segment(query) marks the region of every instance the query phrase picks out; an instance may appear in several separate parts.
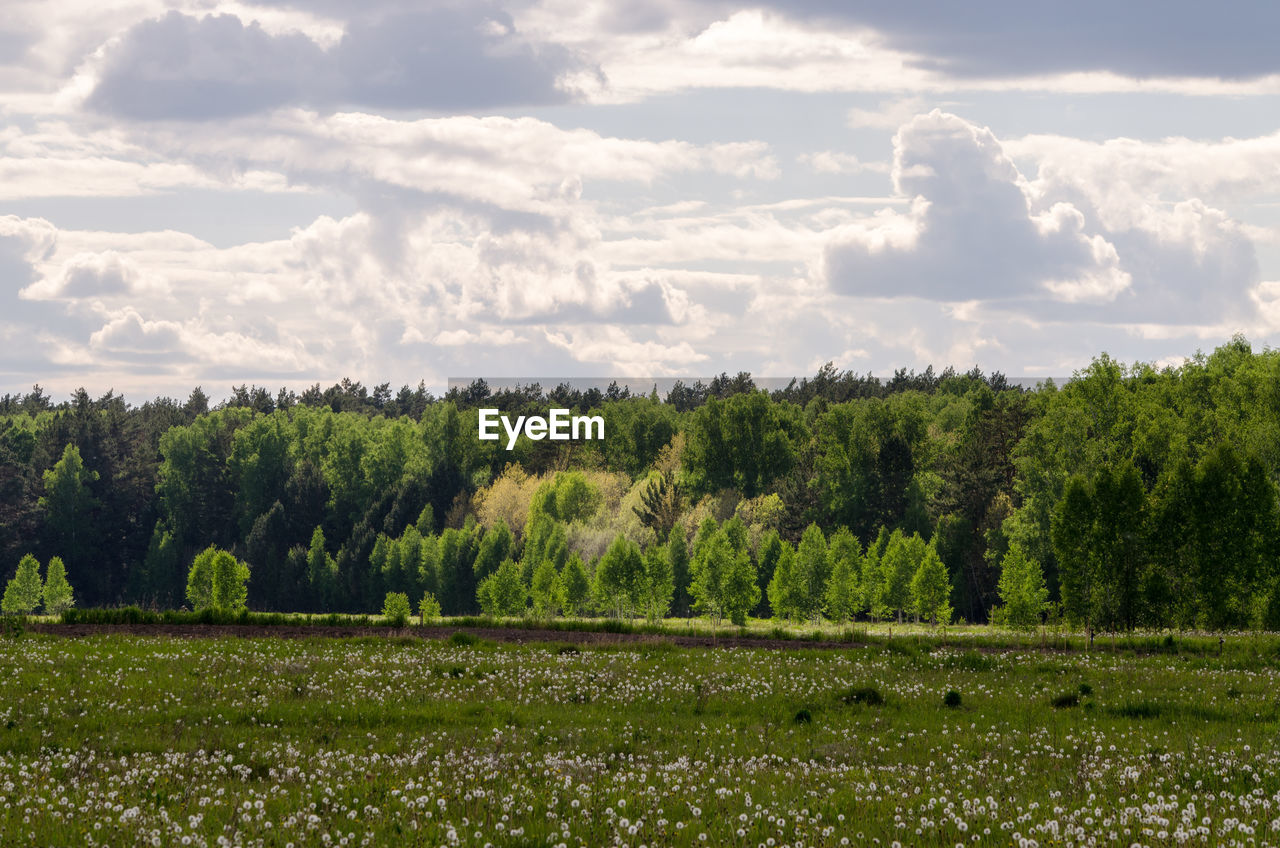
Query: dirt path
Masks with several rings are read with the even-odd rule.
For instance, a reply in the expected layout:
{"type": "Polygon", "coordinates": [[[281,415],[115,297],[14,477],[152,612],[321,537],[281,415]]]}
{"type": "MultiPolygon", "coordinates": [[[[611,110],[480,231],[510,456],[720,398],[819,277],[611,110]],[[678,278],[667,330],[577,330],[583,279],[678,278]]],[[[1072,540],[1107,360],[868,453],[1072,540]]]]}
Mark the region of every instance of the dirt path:
{"type": "Polygon", "coordinates": [[[865,647],[861,644],[841,641],[790,640],[765,637],[756,638],[727,635],[717,638],[671,634],[636,634],[540,629],[461,627],[407,627],[403,628],[317,625],[295,626],[163,624],[104,625],[32,623],[26,626],[30,632],[74,638],[106,634],[122,634],[187,638],[302,638],[405,637],[429,639],[447,639],[457,632],[463,632],[487,640],[510,643],[546,643],[588,645],[620,645],[669,643],[682,647],[713,648],[752,648],[778,650],[847,650],[865,647]]]}

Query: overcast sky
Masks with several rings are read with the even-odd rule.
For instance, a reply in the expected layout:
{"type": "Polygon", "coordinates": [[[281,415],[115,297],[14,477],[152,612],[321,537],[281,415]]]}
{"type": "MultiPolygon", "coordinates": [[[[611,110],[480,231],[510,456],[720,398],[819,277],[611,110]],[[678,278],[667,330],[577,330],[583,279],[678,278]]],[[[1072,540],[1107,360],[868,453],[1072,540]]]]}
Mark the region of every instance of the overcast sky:
{"type": "Polygon", "coordinates": [[[826,360],[859,372],[974,365],[1016,376],[1068,375],[1103,350],[1120,359],[1174,363],[1243,331],[1258,349],[1276,341],[1280,315],[1280,3],[1076,2],[1070,4],[842,2],[466,2],[291,0],[6,0],[0,43],[0,393],[42,384],[59,399],[81,384],[97,395],[114,388],[136,401],[201,385],[217,399],[241,382],[300,388],[343,378],[443,388],[449,376],[701,375],[746,370],[762,376],[810,375],[826,360]]]}

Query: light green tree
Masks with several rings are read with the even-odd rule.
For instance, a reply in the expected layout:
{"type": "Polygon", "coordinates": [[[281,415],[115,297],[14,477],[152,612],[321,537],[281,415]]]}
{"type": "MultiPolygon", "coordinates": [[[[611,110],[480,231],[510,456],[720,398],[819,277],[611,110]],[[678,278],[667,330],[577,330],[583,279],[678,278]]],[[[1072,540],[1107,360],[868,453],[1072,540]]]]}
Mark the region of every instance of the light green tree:
{"type": "Polygon", "coordinates": [[[555,616],[559,610],[563,593],[560,576],[556,569],[554,562],[549,559],[544,559],[533,572],[530,595],[535,616],[541,620],[555,616]]]}
{"type": "Polygon", "coordinates": [[[721,603],[724,615],[738,626],[745,626],[747,614],[759,603],[761,594],[757,581],[757,568],[748,551],[743,549],[735,551],[729,567],[724,575],[721,593],[721,603]]]}
{"type": "Polygon", "coordinates": [[[795,557],[793,571],[798,611],[801,616],[815,621],[821,617],[825,600],[825,591],[831,571],[831,566],[826,538],[817,524],[810,524],[803,533],[795,557]]]}
{"type": "Polygon", "coordinates": [[[911,580],[911,600],[917,619],[926,619],[935,627],[938,623],[949,624],[952,616],[952,608],[950,604],[951,585],[946,567],[933,546],[926,544],[919,564],[911,580]]]}
{"type": "Polygon", "coordinates": [[[477,599],[482,609],[487,615],[500,616],[517,616],[525,613],[528,601],[528,590],[522,580],[520,567],[508,557],[498,566],[497,570],[481,581],[477,588],[477,599]]]}
{"type": "Polygon", "coordinates": [[[1027,555],[1022,545],[1015,541],[1011,543],[1002,561],[1002,568],[997,587],[998,593],[1003,603],[992,612],[992,621],[1017,629],[1033,629],[1040,624],[1042,615],[1048,605],[1049,594],[1040,563],[1027,555]]]}
{"type": "Polygon", "coordinates": [[[919,536],[907,537],[899,530],[895,530],[880,563],[881,581],[878,607],[883,617],[888,617],[896,614],[898,622],[902,623],[904,613],[911,604],[911,583],[920,560],[913,543],[919,536]]]}
{"type": "Polygon", "coordinates": [[[336,561],[327,553],[324,532],[318,525],[313,532],[307,554],[307,578],[318,606],[322,609],[328,608],[334,601],[337,595],[338,569],[336,561]]]}
{"type": "Polygon", "coordinates": [[[188,572],[186,595],[187,600],[192,604],[192,608],[198,610],[209,608],[213,606],[213,563],[219,550],[216,546],[211,545],[194,558],[188,572]]]}
{"type": "Polygon", "coordinates": [[[583,614],[590,595],[590,582],[580,556],[574,552],[568,559],[561,577],[562,597],[560,605],[567,616],[578,616],[583,614]]]}
{"type": "Polygon", "coordinates": [[[238,560],[228,552],[219,550],[214,558],[212,565],[212,606],[220,611],[236,612],[247,608],[247,585],[250,578],[250,571],[247,564],[238,560]]]}
{"type": "Polygon", "coordinates": [[[437,620],[441,617],[441,606],[435,595],[430,592],[426,592],[419,603],[418,610],[421,624],[425,625],[429,622],[437,620]]]}
{"type": "Polygon", "coordinates": [[[630,618],[641,602],[645,581],[645,564],[638,544],[619,534],[596,566],[595,583],[595,593],[601,607],[614,611],[619,618],[630,618]]]}
{"type": "Polygon", "coordinates": [[[652,621],[660,621],[665,617],[670,609],[675,587],[672,565],[667,546],[655,543],[649,547],[644,556],[645,579],[642,595],[642,606],[648,619],[652,621]]]}
{"type": "Polygon", "coordinates": [[[39,573],[39,562],[33,555],[29,554],[21,558],[15,575],[6,586],[0,608],[4,614],[27,615],[32,614],[41,602],[42,585],[39,573]]]}
{"type": "Polygon", "coordinates": [[[798,616],[799,609],[795,597],[794,562],[795,552],[789,543],[783,541],[778,553],[772,578],[768,586],[770,604],[774,618],[790,620],[798,616]]]}
{"type": "Polygon", "coordinates": [[[85,467],[78,446],[67,443],[58,462],[43,474],[45,494],[39,498],[38,505],[46,514],[46,523],[74,568],[81,570],[93,547],[91,514],[99,505],[89,486],[100,478],[98,473],[85,467]]]}
{"type": "Polygon", "coordinates": [[[73,590],[67,579],[64,563],[60,557],[54,556],[48,563],[46,577],[42,593],[44,608],[47,614],[58,615],[63,611],[74,606],[74,595],[73,590]]]}
{"type": "Polygon", "coordinates": [[[848,528],[842,527],[832,536],[829,547],[829,553],[832,564],[831,576],[827,584],[825,596],[827,615],[835,621],[842,623],[853,618],[861,606],[860,579],[862,556],[859,541],[848,528]]]}
{"type": "Polygon", "coordinates": [[[411,608],[408,595],[402,592],[387,592],[383,603],[382,615],[394,626],[405,626],[411,614],[411,608]]]}

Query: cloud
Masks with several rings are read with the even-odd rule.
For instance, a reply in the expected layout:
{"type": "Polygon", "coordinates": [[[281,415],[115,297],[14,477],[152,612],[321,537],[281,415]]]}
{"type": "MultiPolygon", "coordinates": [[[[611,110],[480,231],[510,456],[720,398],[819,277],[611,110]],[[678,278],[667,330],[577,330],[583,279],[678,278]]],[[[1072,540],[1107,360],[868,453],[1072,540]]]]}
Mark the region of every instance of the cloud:
{"type": "Polygon", "coordinates": [[[140,291],[145,287],[139,270],[132,260],[113,250],[100,253],[86,253],[73,256],[62,266],[60,275],[54,280],[44,279],[24,291],[26,295],[35,299],[68,298],[85,298],[126,295],[140,291]]]}
{"type": "Polygon", "coordinates": [[[837,290],[850,294],[879,297],[916,296],[949,301],[1050,295],[1064,301],[1109,302],[1130,285],[1113,247],[1100,236],[1086,234],[1082,215],[1068,204],[1057,204],[1038,213],[1029,208],[1022,178],[992,133],[948,114],[937,111],[913,119],[895,135],[894,183],[899,194],[916,199],[910,213],[887,213],[868,221],[842,227],[824,252],[824,275],[837,290]]]}
{"type": "Polygon", "coordinates": [[[1208,14],[1197,0],[1170,0],[1155,6],[1138,3],[1117,4],[1103,0],[1085,0],[1067,5],[1027,3],[1016,0],[997,0],[981,4],[932,3],[926,14],[912,4],[886,3],[851,4],[834,0],[773,0],[772,7],[800,22],[872,29],[892,48],[916,55],[913,65],[959,77],[1011,77],[1099,71],[1134,77],[1191,77],[1245,79],[1280,73],[1280,58],[1275,49],[1273,34],[1280,29],[1280,8],[1265,2],[1238,2],[1208,14]]]}
{"type": "Polygon", "coordinates": [[[797,159],[817,173],[824,174],[856,174],[869,172],[880,173],[887,173],[890,169],[886,163],[880,162],[866,162],[859,160],[857,156],[836,151],[821,151],[802,155],[797,159]]]}
{"type": "Polygon", "coordinates": [[[246,24],[235,14],[214,14],[198,17],[176,11],[137,23],[107,49],[87,104],[100,112],[133,119],[209,120],[252,114],[285,106],[462,112],[504,106],[563,103],[571,94],[562,83],[565,77],[586,70],[579,60],[557,44],[533,44],[518,33],[511,17],[493,5],[481,3],[365,16],[354,11],[339,40],[326,49],[303,32],[269,32],[255,19],[246,24]]]}

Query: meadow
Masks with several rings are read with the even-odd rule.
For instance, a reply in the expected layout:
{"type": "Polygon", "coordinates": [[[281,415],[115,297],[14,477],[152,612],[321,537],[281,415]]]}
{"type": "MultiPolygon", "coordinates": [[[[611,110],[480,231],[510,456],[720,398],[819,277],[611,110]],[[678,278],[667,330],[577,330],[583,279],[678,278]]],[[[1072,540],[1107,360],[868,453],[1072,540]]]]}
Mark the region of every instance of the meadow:
{"type": "Polygon", "coordinates": [[[1280,643],[1270,636],[1132,641],[1093,650],[1003,649],[979,636],[948,640],[881,636],[835,649],[682,648],[660,641],[613,645],[497,644],[461,632],[450,638],[413,638],[388,634],[359,638],[169,638],[116,634],[79,638],[29,633],[0,638],[0,831],[5,845],[543,845],[547,846],[1124,845],[1280,845],[1280,643]]]}

